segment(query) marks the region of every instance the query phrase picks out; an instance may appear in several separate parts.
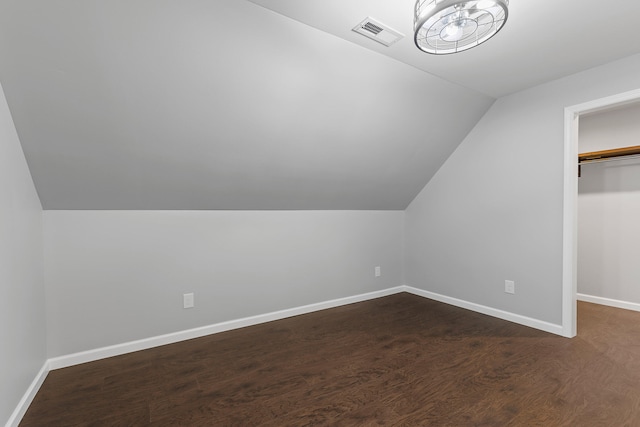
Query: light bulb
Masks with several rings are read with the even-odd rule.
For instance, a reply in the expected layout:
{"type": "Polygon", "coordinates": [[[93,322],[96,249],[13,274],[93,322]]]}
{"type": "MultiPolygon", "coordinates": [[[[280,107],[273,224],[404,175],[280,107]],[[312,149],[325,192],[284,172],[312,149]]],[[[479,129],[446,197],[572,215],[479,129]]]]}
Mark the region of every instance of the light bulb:
{"type": "Polygon", "coordinates": [[[457,23],[452,23],[446,26],[446,34],[451,37],[453,38],[457,37],[461,30],[459,23],[455,22],[457,23]]]}

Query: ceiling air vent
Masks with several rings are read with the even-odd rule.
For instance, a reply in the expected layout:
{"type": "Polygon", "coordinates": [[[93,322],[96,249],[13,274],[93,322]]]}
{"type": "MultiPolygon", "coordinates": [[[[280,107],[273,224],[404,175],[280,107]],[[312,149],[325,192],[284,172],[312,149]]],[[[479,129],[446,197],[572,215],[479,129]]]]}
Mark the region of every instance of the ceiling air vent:
{"type": "Polygon", "coordinates": [[[402,34],[371,18],[367,18],[353,28],[353,31],[372,39],[386,46],[390,46],[405,36],[402,34]]]}

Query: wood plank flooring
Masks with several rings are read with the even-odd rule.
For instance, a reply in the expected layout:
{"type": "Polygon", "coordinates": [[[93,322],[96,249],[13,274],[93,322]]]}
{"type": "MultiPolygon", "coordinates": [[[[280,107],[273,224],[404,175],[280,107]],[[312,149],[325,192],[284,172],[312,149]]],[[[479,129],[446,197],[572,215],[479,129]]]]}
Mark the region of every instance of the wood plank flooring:
{"type": "Polygon", "coordinates": [[[571,340],[408,294],[396,295],[120,356],[50,372],[20,425],[24,426],[358,426],[640,426],[640,313],[579,302],[579,336],[571,340]]]}

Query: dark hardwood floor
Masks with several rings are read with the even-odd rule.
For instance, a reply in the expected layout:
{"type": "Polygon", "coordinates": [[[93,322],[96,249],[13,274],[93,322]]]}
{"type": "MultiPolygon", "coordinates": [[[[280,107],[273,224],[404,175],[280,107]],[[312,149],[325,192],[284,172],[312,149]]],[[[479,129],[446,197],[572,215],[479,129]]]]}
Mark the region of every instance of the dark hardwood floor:
{"type": "Polygon", "coordinates": [[[120,356],[50,372],[20,426],[309,426],[313,425],[364,426],[640,426],[640,313],[579,302],[579,336],[571,340],[408,294],[396,295],[120,356]]]}

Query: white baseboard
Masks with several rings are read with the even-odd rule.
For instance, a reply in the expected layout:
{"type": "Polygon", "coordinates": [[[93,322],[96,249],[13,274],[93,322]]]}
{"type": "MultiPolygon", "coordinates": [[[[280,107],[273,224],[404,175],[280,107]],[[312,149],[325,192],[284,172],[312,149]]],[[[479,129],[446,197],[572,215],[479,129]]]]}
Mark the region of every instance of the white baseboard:
{"type": "Polygon", "coordinates": [[[53,370],[133,352],[236,329],[304,314],[382,297],[398,293],[405,292],[470,310],[559,335],[563,335],[562,326],[515,314],[408,286],[400,286],[392,288],[293,308],[224,322],[187,330],[105,347],[48,359],[48,369],[53,370]]]}
{"type": "Polygon", "coordinates": [[[312,304],[254,316],[228,321],[206,326],[125,343],[48,359],[49,368],[53,370],[93,361],[155,347],[201,337],[208,335],[268,322],[336,307],[382,297],[403,292],[405,287],[401,286],[378,291],[312,304]]]}
{"type": "Polygon", "coordinates": [[[576,298],[580,301],[588,302],[603,305],[640,312],[640,304],[631,302],[624,301],[601,297],[589,295],[578,293],[576,298]]]}
{"type": "Polygon", "coordinates": [[[469,310],[498,318],[558,335],[564,336],[562,325],[554,324],[523,316],[482,305],[427,291],[409,286],[405,286],[404,290],[409,293],[427,298],[469,310]]]}
{"type": "MultiPolygon", "coordinates": [[[[178,332],[67,355],[48,359],[30,386],[7,422],[6,427],[17,427],[47,375],[49,371],[133,352],[231,330],[336,307],[378,298],[398,293],[405,292],[455,306],[559,335],[563,335],[562,326],[542,321],[420,289],[409,286],[399,286],[393,288],[307,305],[229,321],[178,332]]],[[[640,311],[640,304],[635,304],[578,294],[578,299],[623,308],[640,311]]]]}
{"type": "Polygon", "coordinates": [[[17,427],[20,423],[30,405],[45,379],[50,369],[49,368],[48,361],[45,362],[40,370],[19,402],[16,408],[11,415],[6,423],[5,427],[17,427]]]}

